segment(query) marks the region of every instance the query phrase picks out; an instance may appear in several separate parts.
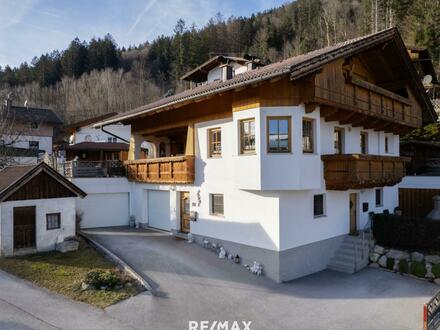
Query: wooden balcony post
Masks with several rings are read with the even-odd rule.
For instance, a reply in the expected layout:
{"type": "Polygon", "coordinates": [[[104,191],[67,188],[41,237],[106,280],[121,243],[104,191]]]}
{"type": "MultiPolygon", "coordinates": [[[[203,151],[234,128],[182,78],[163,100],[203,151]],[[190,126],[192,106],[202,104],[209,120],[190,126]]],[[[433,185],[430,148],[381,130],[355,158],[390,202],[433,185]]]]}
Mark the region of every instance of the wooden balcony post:
{"type": "Polygon", "coordinates": [[[142,139],[143,141],[142,135],[136,133],[132,133],[130,139],[129,148],[128,159],[131,160],[139,159],[141,154],[141,147],[142,139]]]}
{"type": "Polygon", "coordinates": [[[186,145],[185,155],[192,156],[196,155],[195,154],[195,144],[194,133],[195,135],[194,128],[194,123],[190,123],[188,126],[187,130],[187,134],[186,145]]]}

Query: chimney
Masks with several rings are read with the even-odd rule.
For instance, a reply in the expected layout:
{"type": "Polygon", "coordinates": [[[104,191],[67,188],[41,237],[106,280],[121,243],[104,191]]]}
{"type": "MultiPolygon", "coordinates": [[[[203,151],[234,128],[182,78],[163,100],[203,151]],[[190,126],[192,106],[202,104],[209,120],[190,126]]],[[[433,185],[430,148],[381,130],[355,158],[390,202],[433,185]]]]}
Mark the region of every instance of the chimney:
{"type": "Polygon", "coordinates": [[[233,76],[233,68],[229,64],[225,64],[220,67],[221,69],[221,77],[222,81],[225,81],[231,79],[233,76]]]}
{"type": "Polygon", "coordinates": [[[6,99],[5,102],[5,108],[7,109],[5,109],[8,113],[11,109],[12,103],[12,98],[11,100],[10,94],[8,94],[6,99]]]}

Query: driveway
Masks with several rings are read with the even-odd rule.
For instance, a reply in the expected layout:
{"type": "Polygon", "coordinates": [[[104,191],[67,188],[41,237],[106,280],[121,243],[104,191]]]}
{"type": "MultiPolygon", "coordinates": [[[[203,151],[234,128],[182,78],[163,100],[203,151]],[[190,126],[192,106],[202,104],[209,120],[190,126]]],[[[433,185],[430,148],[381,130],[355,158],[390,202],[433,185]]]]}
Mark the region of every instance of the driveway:
{"type": "Polygon", "coordinates": [[[114,228],[86,231],[95,239],[122,258],[149,281],[155,290],[155,294],[143,294],[107,308],[106,312],[111,316],[138,329],[188,329],[188,321],[214,320],[221,321],[252,321],[252,329],[422,329],[422,305],[439,289],[436,285],[387,272],[368,268],[354,275],[347,275],[330,271],[325,271],[283,284],[276,284],[263,277],[256,277],[240,266],[218,258],[211,252],[193,244],[171,238],[168,234],[149,231],[134,231],[127,229],[114,228]]]}
{"type": "Polygon", "coordinates": [[[132,329],[132,327],[111,317],[104,311],[86,304],[70,300],[41,288],[35,286],[28,282],[15,277],[0,270],[0,329],[4,330],[21,329],[19,330],[34,329],[132,329]]]}

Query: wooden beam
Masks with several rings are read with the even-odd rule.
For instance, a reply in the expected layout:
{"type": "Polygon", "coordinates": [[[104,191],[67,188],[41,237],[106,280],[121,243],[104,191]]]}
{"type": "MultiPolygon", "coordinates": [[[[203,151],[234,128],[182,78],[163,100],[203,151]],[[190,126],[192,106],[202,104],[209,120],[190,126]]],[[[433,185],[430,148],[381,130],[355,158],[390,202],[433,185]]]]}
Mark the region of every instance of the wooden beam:
{"type": "Polygon", "coordinates": [[[305,113],[312,113],[319,105],[318,103],[312,102],[310,103],[306,103],[305,106],[305,113]]]}
{"type": "Polygon", "coordinates": [[[341,119],[339,120],[340,124],[351,124],[356,118],[364,116],[362,114],[355,112],[350,113],[352,114],[347,114],[347,116],[343,119],[341,119]]]}

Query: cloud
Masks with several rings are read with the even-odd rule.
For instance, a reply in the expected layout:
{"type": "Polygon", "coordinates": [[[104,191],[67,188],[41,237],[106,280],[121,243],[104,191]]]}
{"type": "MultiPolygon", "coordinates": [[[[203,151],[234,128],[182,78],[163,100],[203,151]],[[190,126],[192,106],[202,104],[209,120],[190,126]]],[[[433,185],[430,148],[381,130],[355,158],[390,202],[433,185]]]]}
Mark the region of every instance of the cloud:
{"type": "Polygon", "coordinates": [[[139,13],[135,21],[129,29],[129,31],[127,32],[131,33],[136,27],[148,11],[157,1],[158,0],[149,0],[149,1],[142,11],[139,13]]]}
{"type": "Polygon", "coordinates": [[[15,24],[20,23],[28,14],[36,4],[38,0],[25,0],[21,1],[19,6],[16,2],[12,2],[8,0],[0,0],[0,29],[3,29],[15,24]]]}

